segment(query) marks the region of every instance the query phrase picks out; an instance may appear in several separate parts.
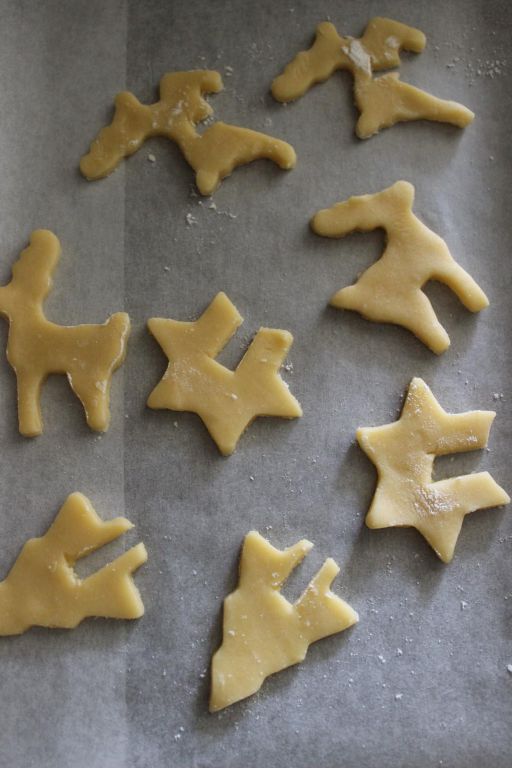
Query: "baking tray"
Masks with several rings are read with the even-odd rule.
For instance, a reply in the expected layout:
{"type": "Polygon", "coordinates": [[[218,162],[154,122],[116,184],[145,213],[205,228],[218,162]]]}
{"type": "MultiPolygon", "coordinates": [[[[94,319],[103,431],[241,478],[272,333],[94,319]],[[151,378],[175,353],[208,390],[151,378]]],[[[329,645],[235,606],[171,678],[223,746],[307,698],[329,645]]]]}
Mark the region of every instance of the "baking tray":
{"type": "Polygon", "coordinates": [[[512,756],[511,550],[512,518],[506,509],[481,511],[466,518],[452,564],[443,565],[415,530],[368,531],[362,522],[374,489],[375,470],[354,442],[355,428],[394,420],[411,377],[423,376],[446,410],[496,409],[489,450],[437,461],[437,477],[487,469],[510,492],[510,210],[510,4],[494,0],[466,2],[242,2],[46,2],[0,2],[0,211],[0,278],[3,283],[32,229],[47,226],[61,238],[63,252],[46,312],[59,323],[102,322],[112,311],[128,310],[134,324],[125,366],[114,376],[111,429],[103,437],[87,431],[80,406],[61,377],[53,377],[44,389],[45,434],[33,441],[17,434],[14,375],[5,361],[0,367],[1,574],[6,574],[25,539],[44,532],[69,492],[82,490],[104,518],[124,513],[137,527],[123,539],[79,566],[84,574],[135,541],[144,540],[150,560],[135,576],[146,606],[146,617],[136,622],[89,620],[73,631],[34,629],[19,637],[1,639],[0,765],[45,768],[267,767],[340,768],[510,767],[512,756]],[[214,716],[207,712],[209,660],[220,640],[222,598],[235,586],[241,541],[252,527],[281,547],[308,536],[316,547],[284,590],[295,598],[327,555],[341,564],[336,590],[361,614],[359,626],[311,646],[306,662],[268,679],[259,694],[214,716]],[[453,342],[450,350],[438,358],[403,329],[369,323],[356,314],[327,308],[328,297],[378,257],[384,241],[380,232],[331,241],[312,235],[307,224],[313,212],[351,195],[377,191],[403,177],[416,185],[415,212],[447,241],[452,253],[489,294],[491,307],[476,317],[465,311],[448,289],[432,284],[427,291],[453,342]],[[259,419],[249,428],[232,458],[222,458],[196,415],[146,410],[145,400],[167,363],[144,324],[151,315],[190,320],[204,309],[218,290],[226,291],[246,320],[221,360],[235,365],[259,325],[289,329],[296,337],[284,375],[305,410],[301,420],[259,419]],[[78,174],[78,161],[101,126],[111,118],[114,93],[127,88],[149,103],[165,71],[210,67],[224,74],[225,91],[211,99],[216,118],[286,138],[298,152],[298,167],[288,174],[263,161],[238,169],[215,193],[216,211],[194,193],[193,174],[173,144],[154,139],[104,182],[88,183],[78,174]],[[277,105],[268,94],[272,79],[296,53],[310,44],[316,23],[330,18],[342,33],[359,35],[372,15],[386,15],[424,30],[429,43],[423,55],[403,57],[402,78],[439,96],[463,102],[478,114],[467,130],[425,122],[398,125],[363,143],[356,139],[350,76],[340,72],[291,106],[277,105]]]}

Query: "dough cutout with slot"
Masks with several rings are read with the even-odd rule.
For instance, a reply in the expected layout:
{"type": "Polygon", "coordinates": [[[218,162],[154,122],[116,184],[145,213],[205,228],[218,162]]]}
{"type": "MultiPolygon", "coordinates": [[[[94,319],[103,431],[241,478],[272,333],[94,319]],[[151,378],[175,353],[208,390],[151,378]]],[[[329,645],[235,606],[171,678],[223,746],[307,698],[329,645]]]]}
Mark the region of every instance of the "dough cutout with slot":
{"type": "Polygon", "coordinates": [[[414,378],[410,383],[400,419],[396,422],[378,427],[359,428],[356,434],[359,445],[378,470],[377,486],[366,520],[367,527],[374,529],[402,526],[415,527],[424,537],[440,558],[446,563],[451,561],[465,515],[480,509],[490,508],[509,503],[510,498],[487,471],[432,482],[434,459],[438,456],[481,449],[487,446],[490,429],[496,414],[491,411],[475,411],[451,414],[443,410],[422,378],[414,378]]]}
{"type": "Polygon", "coordinates": [[[266,328],[260,328],[234,372],[214,359],[226,345],[243,321],[236,308],[222,291],[214,299],[198,320],[191,323],[161,318],[151,318],[147,326],[170,361],[164,376],[149,396],[147,403],[150,408],[193,412],[199,415],[222,454],[232,454],[245,428],[258,416],[274,416],[290,419],[302,416],[301,407],[279,375],[279,370],[293,342],[293,337],[288,331],[266,328]]]}
{"type": "Polygon", "coordinates": [[[218,711],[257,692],[266,678],[272,674],[304,660],[311,643],[344,630],[358,622],[358,614],[344,601],[331,591],[331,585],[340,570],[333,559],[328,558],[298,600],[292,604],[281,593],[284,582],[312,548],[313,544],[304,539],[284,550],[276,549],[256,531],[250,531],[245,538],[240,563],[238,588],[224,600],[223,637],[222,644],[212,658],[210,712],[218,711]]]}
{"type": "Polygon", "coordinates": [[[144,605],[131,576],[147,559],[147,553],[143,543],[138,544],[85,579],[80,579],[73,569],[75,562],[116,539],[133,526],[127,519],[120,517],[104,522],[99,518],[88,499],[80,493],[73,493],[67,499],[44,536],[27,540],[6,578],[0,584],[0,636],[21,634],[32,626],[73,629],[86,617],[97,617],[123,619],[135,619],[144,615],[144,605]]]}

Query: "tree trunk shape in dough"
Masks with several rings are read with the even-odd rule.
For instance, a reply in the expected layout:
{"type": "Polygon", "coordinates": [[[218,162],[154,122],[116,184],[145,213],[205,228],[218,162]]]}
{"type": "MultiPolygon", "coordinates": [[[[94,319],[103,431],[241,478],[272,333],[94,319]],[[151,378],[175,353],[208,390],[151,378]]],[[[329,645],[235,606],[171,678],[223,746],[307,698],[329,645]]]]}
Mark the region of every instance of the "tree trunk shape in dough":
{"type": "Polygon", "coordinates": [[[223,89],[222,80],[219,72],[204,70],[167,73],[160,81],[160,100],[152,105],[143,105],[131,92],[122,92],[115,98],[115,114],[111,124],[102,129],[91,145],[89,153],[81,158],[80,167],[83,175],[90,180],[97,180],[110,174],[119,164],[122,159],[135,153],[148,138],[161,136],[177,143],[187,161],[195,171],[197,186],[202,195],[211,195],[223,179],[239,166],[260,158],[270,159],[284,170],[294,168],[296,157],[293,148],[285,142],[262,133],[220,122],[214,124],[199,134],[196,130],[196,125],[213,114],[212,107],[202,98],[205,93],[217,93],[223,89]]]}
{"type": "Polygon", "coordinates": [[[131,576],[147,559],[145,547],[141,542],[82,581],[73,570],[75,562],[119,537],[133,526],[129,521],[121,517],[104,522],[98,517],[88,499],[80,493],[73,493],[67,499],[49,529],[42,537],[31,539],[26,542],[8,575],[0,584],[0,635],[13,635],[22,633],[32,626],[75,628],[86,616],[122,619],[135,619],[143,615],[144,609],[140,595],[131,576]]]}
{"type": "Polygon", "coordinates": [[[339,570],[334,560],[328,558],[299,599],[293,604],[287,601],[280,591],[286,579],[312,548],[312,543],[304,539],[284,550],[277,550],[256,531],[250,531],[245,538],[240,564],[239,584],[236,590],[224,600],[223,642],[212,658],[210,712],[217,711],[257,692],[267,676],[304,660],[310,643],[344,630],[356,623],[359,617],[351,607],[331,591],[330,587],[339,570]]]}
{"type": "Polygon", "coordinates": [[[487,445],[490,429],[496,413],[489,411],[475,411],[458,414],[450,414],[444,411],[422,378],[414,378],[410,384],[400,419],[396,422],[384,426],[357,429],[358,443],[379,472],[377,486],[366,520],[369,529],[411,525],[420,532],[444,562],[451,561],[464,517],[468,513],[509,503],[510,497],[494,480],[487,471],[433,482],[432,475],[434,460],[436,456],[481,449],[487,445]]]}
{"type": "Polygon", "coordinates": [[[227,296],[221,292],[216,296],[200,318],[194,322],[184,322],[154,317],[148,321],[148,328],[170,360],[167,371],[147,400],[150,408],[195,412],[199,415],[222,453],[227,456],[233,452],[242,433],[257,416],[275,416],[291,419],[302,415],[301,407],[279,375],[279,370],[292,344],[293,336],[287,331],[265,328],[259,330],[235,371],[229,370],[214,359],[229,341],[243,320],[227,296]]]}
{"type": "Polygon", "coordinates": [[[0,288],[0,312],[10,323],[7,350],[7,358],[15,372],[17,380],[19,431],[26,436],[36,436],[42,433],[42,421],[40,409],[40,390],[49,374],[65,374],[74,392],[83,405],[88,425],[95,431],[107,431],[110,419],[109,402],[112,375],[123,362],[131,323],[126,313],[115,313],[103,325],[60,326],[46,319],[42,305],[52,286],[52,275],[60,256],[60,243],[53,233],[46,230],[37,230],[32,233],[29,244],[13,267],[11,283],[0,288]]]}
{"type": "Polygon", "coordinates": [[[469,109],[458,103],[437,98],[426,92],[400,81],[398,73],[393,73],[377,78],[372,77],[374,71],[389,69],[400,65],[400,51],[404,50],[420,53],[425,48],[426,38],[421,31],[389,19],[376,17],[369,22],[362,38],[341,37],[332,23],[324,22],[318,25],[314,44],[309,50],[299,53],[286,67],[283,73],[275,79],[272,85],[272,93],[275,99],[285,103],[301,97],[316,83],[325,82],[336,70],[348,70],[354,78],[354,89],[355,103],[361,114],[356,127],[358,138],[368,138],[383,128],[391,126],[398,122],[424,119],[433,121],[449,123],[459,127],[464,127],[473,121],[475,115],[469,109]]]}
{"type": "Polygon", "coordinates": [[[406,181],[400,181],[379,193],[354,197],[319,212],[312,218],[311,227],[316,234],[331,238],[341,238],[354,231],[366,232],[379,228],[385,229],[387,241],[385,251],[379,260],[365,271],[354,284],[335,293],[330,302],[332,306],[357,311],[369,320],[403,326],[413,333],[436,354],[444,352],[450,345],[449,336],[438,320],[430,302],[422,289],[428,281],[435,280],[444,283],[453,291],[468,310],[476,313],[487,307],[489,303],[485,294],[472,278],[453,258],[444,240],[425,226],[413,213],[414,187],[406,181]]]}

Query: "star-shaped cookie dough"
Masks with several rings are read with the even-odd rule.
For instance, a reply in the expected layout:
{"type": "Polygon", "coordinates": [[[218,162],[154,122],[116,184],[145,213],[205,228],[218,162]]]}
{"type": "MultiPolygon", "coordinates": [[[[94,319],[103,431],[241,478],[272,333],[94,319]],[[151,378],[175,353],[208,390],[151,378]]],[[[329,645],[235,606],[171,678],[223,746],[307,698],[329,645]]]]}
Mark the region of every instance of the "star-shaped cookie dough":
{"type": "Polygon", "coordinates": [[[150,408],[195,412],[199,415],[222,453],[227,456],[233,452],[242,433],[257,416],[277,416],[290,419],[302,416],[302,409],[278,373],[293,341],[292,335],[287,331],[265,328],[259,330],[235,371],[226,368],[214,359],[229,341],[243,320],[227,296],[220,292],[196,322],[184,322],[154,317],[147,322],[149,329],[169,359],[169,365],[162,379],[149,396],[147,403],[150,408]]]}
{"type": "Polygon", "coordinates": [[[410,384],[400,419],[396,422],[384,426],[357,429],[357,441],[378,470],[378,483],[366,520],[367,526],[372,529],[400,526],[413,526],[420,532],[444,562],[451,561],[465,514],[478,510],[509,503],[509,496],[486,471],[432,482],[433,463],[436,456],[479,449],[486,447],[495,412],[489,411],[474,411],[451,415],[444,411],[424,381],[415,377],[410,384]]]}

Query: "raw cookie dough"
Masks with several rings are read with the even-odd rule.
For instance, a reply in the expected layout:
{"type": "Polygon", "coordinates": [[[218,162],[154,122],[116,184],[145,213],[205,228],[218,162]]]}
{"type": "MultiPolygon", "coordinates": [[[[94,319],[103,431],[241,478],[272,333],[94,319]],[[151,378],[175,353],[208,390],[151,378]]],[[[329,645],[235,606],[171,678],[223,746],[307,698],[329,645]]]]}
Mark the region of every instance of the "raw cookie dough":
{"type": "Polygon", "coordinates": [[[289,144],[265,134],[219,122],[209,127],[200,135],[196,130],[196,125],[213,114],[213,108],[201,97],[207,93],[218,93],[224,87],[219,72],[204,70],[167,73],[160,81],[160,101],[152,105],[142,105],[131,92],[122,92],[116,96],[114,118],[110,125],[102,129],[91,145],[89,153],[81,159],[80,166],[83,175],[91,181],[107,176],[116,168],[122,159],[135,153],[148,137],[163,136],[177,143],[187,161],[196,172],[196,184],[202,195],[210,195],[216,190],[221,180],[232,173],[235,168],[259,158],[270,159],[283,169],[292,169],[296,164],[296,154],[289,144]]]}
{"type": "Polygon", "coordinates": [[[238,588],[224,600],[223,641],[212,660],[210,712],[217,711],[253,694],[258,691],[266,677],[303,660],[310,644],[329,635],[340,632],[358,622],[359,616],[348,604],[331,592],[330,585],[340,570],[334,560],[328,558],[299,599],[293,604],[289,603],[280,592],[285,581],[314,545],[305,539],[284,550],[277,550],[256,531],[250,531],[245,538],[241,559],[238,588]]]}
{"type": "Polygon", "coordinates": [[[354,78],[354,92],[356,105],[361,114],[356,126],[356,134],[362,139],[370,137],[382,128],[389,127],[398,122],[423,119],[454,124],[459,127],[464,127],[473,121],[475,115],[469,109],[458,103],[437,98],[424,91],[400,81],[399,74],[395,72],[378,78],[373,78],[373,71],[389,69],[400,65],[400,51],[405,50],[420,53],[425,48],[426,38],[421,31],[386,18],[373,18],[368,24],[362,38],[340,37],[332,23],[324,22],[318,25],[314,45],[307,51],[300,52],[286,67],[283,73],[275,79],[272,85],[272,93],[275,99],[281,102],[288,102],[299,98],[315,84],[326,80],[337,70],[349,70],[354,78]]]}
{"type": "Polygon", "coordinates": [[[357,311],[369,320],[400,325],[411,331],[435,353],[440,354],[450,346],[449,336],[438,320],[430,302],[421,289],[430,279],[444,283],[453,291],[468,310],[476,313],[490,304],[485,294],[464,269],[453,259],[444,240],[425,226],[413,213],[414,187],[406,181],[399,181],[379,193],[354,197],[319,212],[312,218],[311,227],[319,235],[332,238],[341,238],[353,231],[369,231],[379,228],[385,229],[387,241],[385,250],[381,258],[361,275],[355,284],[338,291],[330,300],[331,306],[357,311]]]}
{"type": "Polygon", "coordinates": [[[511,499],[486,471],[432,482],[433,463],[436,456],[480,449],[486,447],[495,412],[489,411],[475,411],[457,414],[445,413],[424,381],[415,377],[411,382],[399,421],[384,426],[357,429],[358,443],[378,470],[378,483],[366,520],[367,526],[373,529],[400,526],[413,526],[420,532],[443,561],[450,563],[465,515],[476,510],[507,504],[511,499]]]}
{"type": "Polygon", "coordinates": [[[259,330],[235,371],[229,370],[214,359],[229,341],[243,321],[236,308],[222,291],[214,299],[199,319],[194,322],[184,322],[154,317],[147,322],[149,329],[169,359],[167,371],[146,402],[150,408],[195,412],[199,415],[222,453],[227,456],[233,452],[242,433],[257,416],[277,416],[290,419],[302,416],[301,407],[279,375],[279,370],[293,342],[293,336],[287,331],[265,328],[259,330]]]}
{"type": "Polygon", "coordinates": [[[110,418],[109,401],[112,373],[123,363],[130,327],[129,316],[125,313],[115,313],[102,325],[60,326],[46,319],[42,305],[52,286],[52,275],[60,256],[60,244],[56,236],[47,230],[36,230],[31,234],[30,243],[13,267],[11,283],[0,288],[0,314],[6,317],[10,324],[7,348],[7,357],[17,377],[19,432],[27,437],[42,434],[42,422],[40,408],[40,393],[42,385],[49,374],[66,374],[72,389],[83,405],[88,425],[94,430],[107,431],[110,418]]]}
{"type": "Polygon", "coordinates": [[[122,516],[103,523],[98,517],[89,500],[78,492],[69,496],[44,536],[27,540],[7,577],[0,584],[0,636],[22,634],[31,626],[74,628],[86,617],[98,617],[124,619],[135,619],[143,615],[144,607],[139,593],[130,575],[147,561],[147,551],[141,542],[82,581],[72,569],[76,561],[117,538],[134,526],[122,516]]]}

